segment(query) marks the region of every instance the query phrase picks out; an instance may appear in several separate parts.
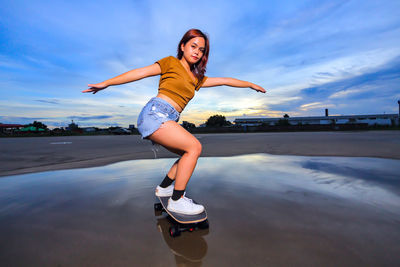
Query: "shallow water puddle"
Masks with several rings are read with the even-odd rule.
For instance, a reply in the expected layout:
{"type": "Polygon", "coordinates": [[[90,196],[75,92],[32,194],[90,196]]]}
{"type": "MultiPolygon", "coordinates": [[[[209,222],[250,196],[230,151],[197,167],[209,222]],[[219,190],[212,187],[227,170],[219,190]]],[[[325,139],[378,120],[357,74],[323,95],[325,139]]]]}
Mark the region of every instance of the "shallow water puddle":
{"type": "Polygon", "coordinates": [[[100,167],[46,172],[0,178],[0,261],[6,265],[91,265],[96,266],[123,265],[141,265],[236,266],[252,263],[252,265],[398,265],[400,261],[399,251],[400,237],[400,161],[374,158],[282,156],[263,154],[252,154],[230,157],[208,157],[200,158],[188,186],[187,195],[206,207],[210,224],[210,229],[182,233],[181,237],[171,238],[167,231],[170,223],[164,215],[159,216],[154,212],[153,205],[156,201],[154,190],[176,159],[131,160],[100,167]]]}

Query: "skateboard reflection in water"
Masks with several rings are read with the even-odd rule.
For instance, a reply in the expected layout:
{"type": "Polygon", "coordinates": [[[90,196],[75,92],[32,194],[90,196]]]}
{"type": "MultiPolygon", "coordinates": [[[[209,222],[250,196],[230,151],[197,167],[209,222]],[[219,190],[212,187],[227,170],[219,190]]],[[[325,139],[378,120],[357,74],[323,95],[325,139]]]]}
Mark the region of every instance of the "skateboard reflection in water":
{"type": "Polygon", "coordinates": [[[208,246],[204,236],[208,234],[208,230],[201,231],[195,232],[193,234],[182,236],[176,239],[172,237],[167,233],[171,223],[168,219],[168,217],[157,218],[157,226],[165,241],[168,246],[175,257],[176,265],[181,264],[181,266],[202,266],[202,260],[206,255],[208,250],[208,246]]]}
{"type": "Polygon", "coordinates": [[[249,88],[262,93],[267,92],[262,87],[250,82],[226,77],[209,77],[205,76],[210,47],[208,35],[197,29],[190,29],[184,34],[177,47],[177,56],[167,56],[150,65],[132,70],[97,84],[87,84],[91,87],[81,92],[95,93],[110,86],[122,84],[161,74],[157,96],[150,99],[140,112],[137,123],[142,139],[152,140],[153,144],[158,144],[181,157],[175,162],[160,185],[156,189],[156,195],[160,197],[169,197],[168,208],[171,212],[193,215],[204,212],[204,207],[196,203],[184,194],[189,180],[194,170],[202,150],[202,146],[198,139],[178,123],[181,112],[199,89],[205,87],[227,86],[249,88]]]}

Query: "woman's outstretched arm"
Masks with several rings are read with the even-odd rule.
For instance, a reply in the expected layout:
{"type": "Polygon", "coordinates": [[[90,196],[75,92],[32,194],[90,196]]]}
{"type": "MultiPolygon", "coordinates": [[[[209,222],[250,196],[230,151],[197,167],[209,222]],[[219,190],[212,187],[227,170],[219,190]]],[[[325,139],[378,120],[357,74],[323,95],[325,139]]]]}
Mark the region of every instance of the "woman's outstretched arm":
{"type": "Polygon", "coordinates": [[[155,63],[153,64],[145,67],[134,69],[120,75],[97,84],[87,84],[92,88],[90,88],[81,92],[85,93],[88,92],[93,92],[93,94],[97,93],[97,92],[106,88],[109,86],[122,84],[131,82],[139,80],[144,78],[161,74],[161,69],[159,64],[155,63]]]}
{"type": "Polygon", "coordinates": [[[250,82],[244,81],[238,79],[226,77],[207,77],[207,78],[203,84],[202,87],[211,87],[224,85],[234,87],[248,87],[257,91],[264,93],[266,92],[266,90],[260,86],[250,82]]]}

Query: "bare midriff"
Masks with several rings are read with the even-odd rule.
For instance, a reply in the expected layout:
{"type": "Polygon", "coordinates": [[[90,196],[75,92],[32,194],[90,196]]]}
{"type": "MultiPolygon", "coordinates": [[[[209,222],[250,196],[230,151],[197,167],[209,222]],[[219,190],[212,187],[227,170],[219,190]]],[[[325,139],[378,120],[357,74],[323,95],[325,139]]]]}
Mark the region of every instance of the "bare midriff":
{"type": "Polygon", "coordinates": [[[161,98],[165,100],[169,103],[180,113],[182,112],[182,108],[173,100],[167,96],[163,94],[159,93],[158,93],[156,97],[157,97],[161,98]]]}

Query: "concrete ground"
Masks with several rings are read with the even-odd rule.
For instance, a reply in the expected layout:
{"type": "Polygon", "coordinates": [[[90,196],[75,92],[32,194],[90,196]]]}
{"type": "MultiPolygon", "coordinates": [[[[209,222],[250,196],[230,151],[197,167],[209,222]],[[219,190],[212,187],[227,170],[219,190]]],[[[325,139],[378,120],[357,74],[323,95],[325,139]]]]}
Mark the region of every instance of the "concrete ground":
{"type": "Polygon", "coordinates": [[[154,213],[153,206],[155,202],[154,188],[162,180],[177,156],[161,147],[154,154],[150,140],[141,140],[139,136],[90,136],[27,138],[0,138],[0,220],[0,262],[5,266],[239,266],[247,265],[262,266],[399,266],[400,222],[400,181],[398,175],[400,171],[400,131],[370,131],[363,132],[248,133],[244,134],[203,134],[195,135],[203,145],[203,150],[187,189],[187,195],[206,207],[211,228],[171,238],[168,233],[171,223],[165,215],[154,213]]]}
{"type": "MultiPolygon", "coordinates": [[[[121,161],[137,159],[172,158],[179,157],[160,146],[158,152],[154,153],[150,140],[142,140],[139,135],[130,135],[128,136],[82,136],[48,137],[0,138],[0,176],[64,169],[100,166],[121,161]]],[[[290,132],[266,133],[195,134],[203,146],[201,157],[211,157],[240,155],[256,153],[265,153],[279,155],[330,156],[370,157],[394,159],[400,159],[400,131],[361,131],[357,132],[290,132]]]]}

